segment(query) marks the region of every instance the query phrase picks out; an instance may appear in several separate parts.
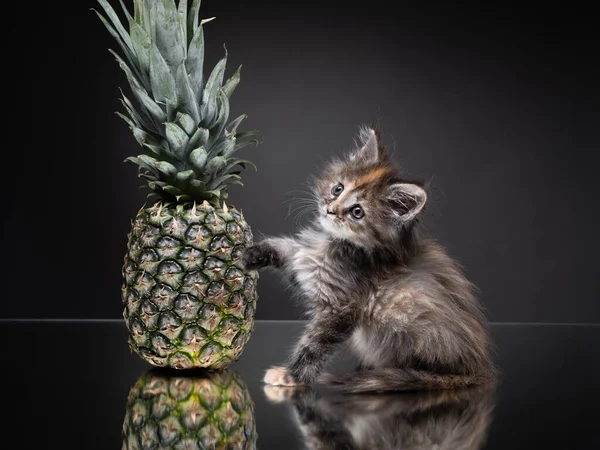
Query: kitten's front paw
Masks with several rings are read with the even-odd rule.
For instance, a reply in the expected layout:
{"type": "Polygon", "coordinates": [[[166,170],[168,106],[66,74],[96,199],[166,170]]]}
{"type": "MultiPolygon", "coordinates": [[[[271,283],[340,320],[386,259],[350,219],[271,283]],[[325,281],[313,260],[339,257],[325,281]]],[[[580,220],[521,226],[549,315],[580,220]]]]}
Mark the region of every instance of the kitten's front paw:
{"type": "Polygon", "coordinates": [[[245,249],[242,255],[242,263],[247,270],[254,270],[272,265],[276,265],[277,258],[275,252],[268,246],[259,243],[245,249]]]}
{"type": "Polygon", "coordinates": [[[264,382],[269,385],[278,386],[285,386],[289,387],[296,386],[301,386],[302,383],[294,379],[286,367],[273,367],[268,369],[266,373],[264,378],[264,382]]]}
{"type": "Polygon", "coordinates": [[[297,394],[301,391],[305,389],[305,386],[283,386],[265,385],[263,388],[265,395],[270,402],[275,403],[282,403],[292,401],[297,394]]]}

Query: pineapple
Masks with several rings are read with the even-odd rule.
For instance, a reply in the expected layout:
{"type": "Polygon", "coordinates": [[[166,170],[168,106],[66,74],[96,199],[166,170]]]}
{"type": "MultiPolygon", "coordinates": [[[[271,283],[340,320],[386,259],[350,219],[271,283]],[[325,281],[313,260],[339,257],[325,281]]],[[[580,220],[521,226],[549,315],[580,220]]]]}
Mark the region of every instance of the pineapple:
{"type": "Polygon", "coordinates": [[[209,372],[191,377],[154,373],[158,369],[153,369],[140,377],[129,393],[123,427],[123,450],[152,449],[156,448],[189,449],[212,449],[216,448],[239,449],[256,449],[257,436],[254,415],[254,405],[242,377],[237,373],[228,369],[215,372],[209,372]]]}
{"type": "Polygon", "coordinates": [[[130,348],[152,365],[184,369],[198,367],[223,368],[239,357],[254,328],[257,272],[245,270],[240,261],[242,250],[253,243],[252,233],[241,212],[228,202],[227,188],[233,184],[241,184],[239,172],[252,162],[235,157],[238,150],[257,141],[252,137],[257,131],[237,132],[245,114],[228,122],[230,98],[240,80],[240,68],[224,82],[227,54],[217,63],[207,79],[203,75],[204,43],[203,26],[208,20],[199,20],[200,0],[194,0],[188,8],[187,0],[134,0],[133,16],[121,0],[123,13],[128,23],[128,32],[107,0],[98,0],[105,13],[96,12],[110,33],[119,44],[122,56],[110,50],[126,75],[135,103],[123,94],[121,100],[127,115],[117,113],[129,126],[142,149],[141,154],[125,159],[138,165],[138,173],[156,198],[153,204],[141,208],[133,221],[123,267],[122,304],[130,348]]]}

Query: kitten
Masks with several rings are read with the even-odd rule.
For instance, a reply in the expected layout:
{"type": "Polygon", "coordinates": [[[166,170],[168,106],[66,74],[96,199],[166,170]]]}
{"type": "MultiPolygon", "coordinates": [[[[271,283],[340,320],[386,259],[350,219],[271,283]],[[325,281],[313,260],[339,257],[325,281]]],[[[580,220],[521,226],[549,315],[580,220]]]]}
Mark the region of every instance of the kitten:
{"type": "Polygon", "coordinates": [[[476,450],[483,448],[486,442],[495,406],[495,386],[487,385],[461,389],[397,394],[348,394],[335,396],[330,393],[320,393],[310,388],[265,386],[265,394],[270,401],[276,403],[289,403],[295,424],[301,434],[306,449],[385,450],[433,449],[476,450]]]}
{"type": "Polygon", "coordinates": [[[418,220],[428,199],[423,184],[404,179],[386,151],[378,127],[361,129],[357,149],[342,160],[333,160],[313,186],[317,201],[316,222],[293,237],[267,238],[245,250],[242,259],[245,267],[251,270],[269,266],[280,269],[287,274],[303,299],[311,319],[286,367],[275,367],[267,371],[264,380],[267,384],[289,386],[325,382],[348,392],[455,388],[483,382],[492,377],[494,370],[490,356],[490,341],[486,320],[474,295],[472,286],[462,273],[458,264],[449,257],[439,245],[419,235],[418,220]],[[323,365],[341,343],[347,342],[365,370],[353,373],[330,375],[322,374],[323,365]]]}

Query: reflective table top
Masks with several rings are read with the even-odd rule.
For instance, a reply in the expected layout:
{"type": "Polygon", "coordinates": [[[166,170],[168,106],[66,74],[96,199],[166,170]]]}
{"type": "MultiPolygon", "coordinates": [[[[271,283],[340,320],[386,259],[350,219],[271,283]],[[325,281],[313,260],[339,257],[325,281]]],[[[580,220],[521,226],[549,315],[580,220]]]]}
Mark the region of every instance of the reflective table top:
{"type": "MultiPolygon", "coordinates": [[[[82,449],[149,448],[370,449],[597,449],[600,414],[600,326],[584,325],[493,324],[492,331],[497,349],[495,359],[502,376],[494,388],[416,393],[340,395],[318,387],[299,390],[263,386],[261,379],[268,366],[281,364],[304,326],[303,322],[259,321],[239,361],[223,372],[214,373],[155,370],[129,349],[123,321],[0,321],[0,340],[2,347],[3,440],[16,448],[73,448],[82,449]]],[[[353,370],[354,360],[342,351],[330,364],[336,370],[353,370]]]]}

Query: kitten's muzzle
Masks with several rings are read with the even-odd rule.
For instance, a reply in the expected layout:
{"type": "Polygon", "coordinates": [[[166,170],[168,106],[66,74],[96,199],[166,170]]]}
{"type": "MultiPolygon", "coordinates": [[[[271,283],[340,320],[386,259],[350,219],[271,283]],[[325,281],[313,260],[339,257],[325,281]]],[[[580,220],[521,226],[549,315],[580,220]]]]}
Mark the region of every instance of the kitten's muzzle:
{"type": "Polygon", "coordinates": [[[339,208],[327,207],[327,216],[329,216],[336,220],[340,220],[342,219],[339,208]]]}

